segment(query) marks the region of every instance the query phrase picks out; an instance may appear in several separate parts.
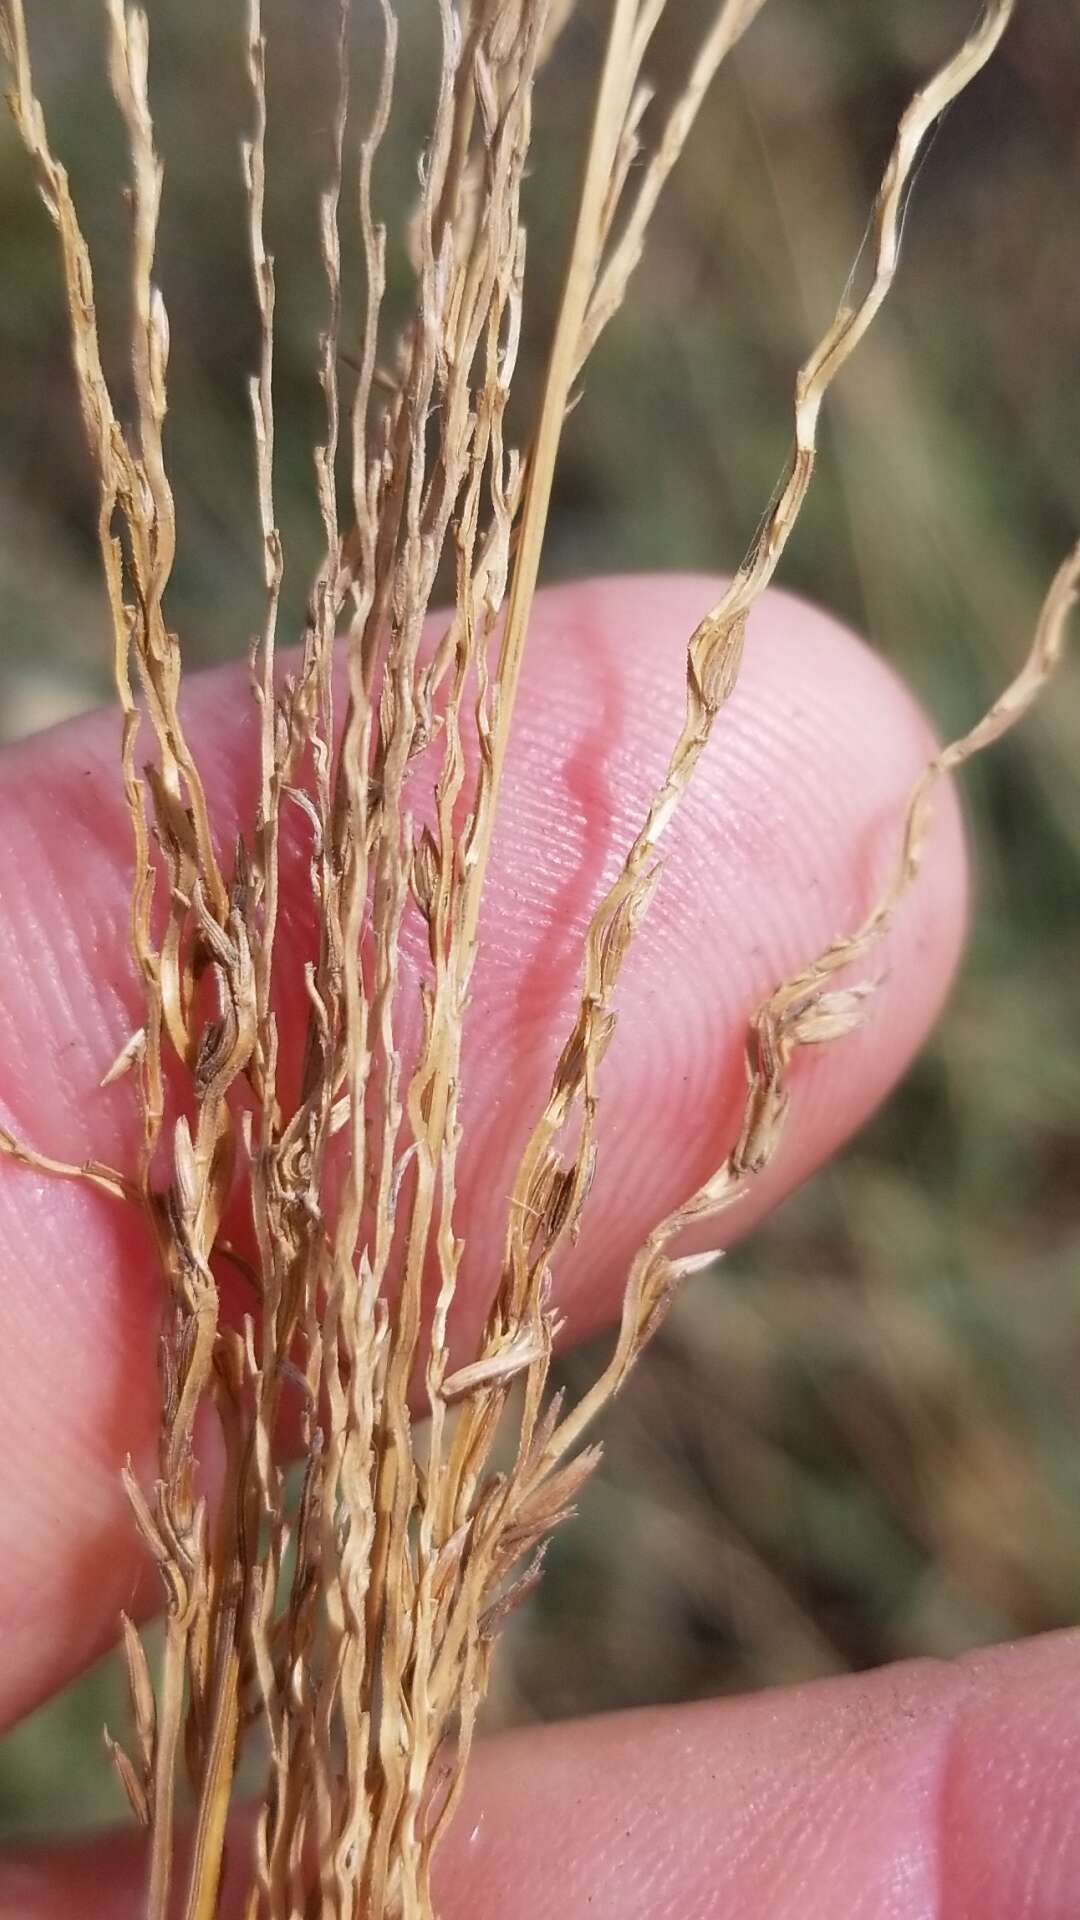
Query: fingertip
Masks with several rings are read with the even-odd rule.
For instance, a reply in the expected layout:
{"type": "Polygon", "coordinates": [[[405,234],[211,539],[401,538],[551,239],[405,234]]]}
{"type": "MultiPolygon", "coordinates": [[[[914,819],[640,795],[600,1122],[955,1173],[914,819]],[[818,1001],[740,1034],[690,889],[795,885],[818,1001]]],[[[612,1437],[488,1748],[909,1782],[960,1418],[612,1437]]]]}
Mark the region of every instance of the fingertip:
{"type": "Polygon", "coordinates": [[[834,1920],[838,1914],[888,1920],[1074,1920],[1080,1883],[1080,1824],[1074,1802],[1080,1750],[1079,1636],[1062,1634],[951,1664],[925,1661],[739,1700],[641,1712],[507,1735],[479,1752],[461,1816],[440,1863],[447,1918],[496,1916],[511,1904],[517,1920],[709,1920],[728,1911],[745,1920],[834,1920]]]}
{"type": "Polygon", "coordinates": [[[1080,1815],[1075,1787],[1080,1771],[1080,1638],[1073,1632],[1045,1636],[1012,1648],[995,1648],[969,1657],[963,1664],[965,1696],[948,1740],[940,1792],[941,1905],[946,1920],[1071,1920],[1080,1910],[1080,1815]]]}
{"type": "MultiPolygon", "coordinates": [[[[744,1092],[743,1051],[749,1018],[766,995],[866,913],[896,852],[903,797],[933,746],[924,720],[886,667],[825,613],[777,593],[755,610],[743,674],[665,841],[662,884],[633,944],[617,991],[618,1030],[600,1073],[599,1168],[580,1241],[561,1256],[553,1279],[569,1337],[582,1337],[617,1314],[629,1263],[647,1233],[716,1169],[736,1135],[744,1092]]],[[[463,1051],[460,1227],[467,1236],[456,1333],[465,1345],[484,1316],[499,1269],[516,1160],[545,1098],[580,997],[584,933],[660,782],[684,714],[687,637],[721,589],[711,578],[658,576],[557,588],[538,599],[492,860],[463,1051]]],[[[112,1632],[139,1560],[117,1473],[126,1451],[145,1458],[154,1440],[157,1285],[144,1239],[101,1195],[4,1166],[0,1208],[11,1281],[3,1291],[0,1426],[21,1534],[0,1570],[0,1612],[20,1651],[1,1678],[0,1705],[14,1712],[94,1653],[112,1632]]],[[[93,1153],[129,1170],[140,1127],[130,1081],[101,1090],[100,1078],[142,1015],[128,944],[130,834],[116,772],[115,715],[72,724],[4,756],[0,848],[3,1096],[16,1129],[43,1150],[76,1162],[93,1153]]],[[[798,1062],[790,1126],[778,1157],[736,1210],[697,1242],[711,1247],[744,1230],[858,1125],[907,1063],[941,1004],[962,938],[965,880],[956,801],[944,790],[925,871],[871,967],[884,976],[863,1031],[798,1062]]],[[[234,668],[194,679],[187,712],[225,846],[253,788],[257,737],[243,674],[234,668]]],[[[278,949],[293,983],[281,1020],[283,1052],[300,1046],[307,1002],[302,983],[312,918],[305,857],[287,875],[278,949]]],[[[421,1019],[418,996],[403,993],[398,1030],[407,1046],[421,1019]]]]}

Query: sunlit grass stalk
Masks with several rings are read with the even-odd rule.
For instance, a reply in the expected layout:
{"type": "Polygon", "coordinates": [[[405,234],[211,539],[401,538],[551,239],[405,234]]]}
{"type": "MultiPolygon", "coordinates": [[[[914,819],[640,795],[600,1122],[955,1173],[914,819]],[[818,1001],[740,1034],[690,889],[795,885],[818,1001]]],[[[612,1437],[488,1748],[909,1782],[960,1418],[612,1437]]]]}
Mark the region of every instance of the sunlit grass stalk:
{"type": "Polygon", "coordinates": [[[661,843],[740,668],[749,616],[777,568],[810,484],[823,397],[886,298],[896,268],[906,194],[928,131],[991,55],[1012,10],[999,0],[903,115],[851,291],[796,378],[794,456],[749,556],[688,640],[685,718],[655,797],[584,938],[580,1003],[508,1197],[503,1260],[477,1351],[450,1359],[450,1322],[465,1246],[455,1192],[464,1139],[457,1092],[484,882],[564,421],[586,358],[623,298],[654,207],[714,74],[764,1],[725,0],[650,144],[645,61],[666,0],[613,0],[563,290],[533,434],[519,453],[504,426],[524,318],[525,238],[521,207],[536,84],[573,6],[503,0],[440,8],[441,76],[409,234],[414,303],[396,340],[385,326],[386,234],[376,211],[376,163],[392,110],[398,25],[382,0],[379,68],[355,180],[366,305],[358,323],[342,306],[342,217],[350,127],[349,0],[340,0],[327,184],[318,211],[327,316],[319,360],[326,428],[313,465],[325,543],[298,652],[284,673],[276,655],[285,564],[274,503],[274,270],[263,232],[269,123],[259,0],[246,4],[252,122],[243,160],[261,348],[251,393],[266,601],[251,674],[260,719],[258,800],[234,845],[222,848],[181,712],[182,654],[165,612],[176,537],[164,442],[169,331],[154,267],[162,178],[150,117],[146,16],[106,0],[108,66],[131,157],[133,423],[121,424],[102,369],[88,250],[34,90],[22,0],[0,0],[14,115],[60,240],[80,401],[99,488],[99,529],[123,725],[121,772],[133,831],[132,954],[143,988],[143,1021],[113,1071],[132,1071],[144,1122],[139,1168],[67,1167],[4,1135],[8,1151],[54,1173],[88,1178],[149,1217],[164,1281],[161,1436],[154,1483],[126,1474],[137,1525],[163,1576],[167,1638],[155,1680],[131,1623],[123,1623],[137,1741],[115,1757],[134,1812],[149,1830],[148,1920],[214,1920],[239,1757],[257,1725],[268,1757],[248,1868],[247,1917],[428,1918],[433,1853],[457,1804],[498,1625],[539,1574],[544,1544],[598,1457],[583,1441],[693,1264],[668,1252],[683,1225],[727,1206],[775,1155],[789,1105],[788,1068],[799,1047],[836,1042],[859,1021],[872,981],[836,977],[868,957],[917,874],[938,780],[1018,720],[1057,663],[1080,572],[1079,549],[1053,583],[1026,667],[984,720],[937,756],[912,793],[893,878],[865,920],[765,1001],[749,1033],[745,1116],[722,1167],[649,1235],[631,1269],[612,1360],[575,1407],[549,1393],[552,1271],[581,1220],[601,1144],[602,1060],[616,1033],[619,969],[661,876],[661,843]],[[302,825],[318,942],[292,982],[278,946],[282,826],[292,809],[302,825]],[[406,1049],[400,944],[408,915],[427,931],[419,1043],[406,1049]],[[212,1514],[198,1491],[196,1423],[209,1412],[221,1424],[226,1474],[212,1514]],[[276,1009],[290,993],[309,1009],[299,1076],[282,1072],[276,1009]],[[222,1262],[239,1265],[251,1288],[251,1310],[237,1327],[220,1316],[222,1262]],[[256,1258],[238,1255],[224,1222],[242,1191],[256,1258]],[[284,1426],[300,1432],[300,1496],[291,1502],[282,1463],[284,1426]],[[181,1777],[195,1798],[193,1844],[177,1853],[181,1777]],[[455,603],[432,639],[431,600],[449,564],[455,603]],[[344,341],[360,337],[352,401],[338,391],[344,341]],[[411,1399],[419,1382],[429,1423],[415,1436],[411,1399]]]}

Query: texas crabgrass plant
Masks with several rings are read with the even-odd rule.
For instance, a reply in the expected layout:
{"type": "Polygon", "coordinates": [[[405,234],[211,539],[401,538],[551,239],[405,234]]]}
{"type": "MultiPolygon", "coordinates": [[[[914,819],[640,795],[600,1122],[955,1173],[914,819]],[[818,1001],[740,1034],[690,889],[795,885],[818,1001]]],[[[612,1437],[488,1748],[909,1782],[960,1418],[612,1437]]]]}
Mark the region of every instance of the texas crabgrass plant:
{"type": "Polygon", "coordinates": [[[112,1751],[135,1816],[148,1831],[147,1916],[213,1920],[239,1766],[251,1748],[265,1766],[245,1866],[248,1920],[432,1916],[431,1860],[457,1804],[500,1623],[540,1576],[545,1543],[599,1457],[589,1434],[694,1262],[671,1251],[685,1224],[728,1207],[776,1153],[798,1049],[843,1043],[873,992],[872,951],[917,875],[939,780],[1020,718],[1056,666],[1080,580],[1080,547],[1052,582],[1025,665],[985,718],[928,764],[900,821],[893,876],[870,912],[760,1006],[747,1037],[745,1113],[723,1165],[650,1233],[630,1269],[612,1357],[576,1406],[550,1391],[553,1272],[580,1223],[603,1142],[603,1057],[617,1039],[619,970],[662,875],[662,839],[737,676],[752,610],[775,573],[811,482],[821,402],[890,290],[911,180],[934,122],[991,57],[1013,8],[997,0],[903,114],[850,288],[796,378],[793,455],[748,557],[687,640],[685,716],[664,775],[613,884],[595,905],[580,958],[580,1000],[506,1202],[502,1260],[476,1351],[450,1351],[455,1289],[468,1252],[454,1198],[467,1136],[460,1110],[461,1063],[485,879],[563,422],[590,353],[623,299],[657,201],[715,73],[765,0],[722,0],[675,99],[654,104],[644,75],[665,0],[612,0],[568,261],[536,416],[520,449],[505,428],[528,285],[522,205],[535,95],[574,0],[437,0],[443,57],[417,201],[402,220],[411,268],[411,310],[394,338],[384,315],[388,237],[378,209],[378,154],[393,108],[398,26],[389,0],[374,0],[382,64],[362,115],[351,96],[350,0],[337,0],[337,63],[327,76],[328,168],[319,213],[326,318],[318,358],[326,421],[313,472],[325,543],[296,657],[277,659],[285,561],[274,510],[274,269],[263,234],[269,109],[259,0],[245,4],[251,111],[243,165],[261,355],[250,384],[266,603],[250,666],[259,731],[258,798],[237,836],[223,843],[183,721],[183,645],[167,621],[176,532],[165,442],[170,323],[154,267],[162,178],[151,119],[147,17],[104,0],[108,71],[130,151],[132,420],[122,422],[103,370],[89,251],[35,91],[23,0],[0,0],[11,107],[61,250],[78,391],[99,490],[98,527],[123,728],[119,765],[132,831],[131,953],[143,993],[143,1021],[105,1077],[129,1074],[143,1120],[138,1166],[66,1165],[5,1134],[7,1153],[57,1175],[89,1181],[147,1216],[162,1275],[160,1444],[153,1485],[126,1474],[134,1521],[161,1574],[167,1624],[156,1675],[133,1623],[122,1621],[133,1707],[133,1744],[112,1751]],[[314,936],[305,958],[280,939],[282,854],[301,821],[314,936]],[[292,987],[308,1007],[306,1043],[296,1069],[280,1057],[276,1010],[292,987]],[[198,1463],[210,1419],[220,1431],[221,1483],[208,1501],[198,1463]],[[240,1271],[251,1306],[237,1321],[221,1313],[222,1275],[240,1271]],[[342,293],[344,247],[358,248],[364,293],[359,315],[342,293]],[[451,579],[453,608],[433,626],[432,597],[451,579]],[[401,956],[420,930],[420,984],[401,956]]]}

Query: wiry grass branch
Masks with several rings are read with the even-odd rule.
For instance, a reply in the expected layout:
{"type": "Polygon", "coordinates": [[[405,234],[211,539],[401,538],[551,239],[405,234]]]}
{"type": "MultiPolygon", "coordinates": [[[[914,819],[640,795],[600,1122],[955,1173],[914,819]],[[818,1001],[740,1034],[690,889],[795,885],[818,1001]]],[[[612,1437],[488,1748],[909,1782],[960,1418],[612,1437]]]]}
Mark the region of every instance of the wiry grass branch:
{"type": "Polygon", "coordinates": [[[739,674],[749,617],[778,566],[810,485],[824,396],[888,295],[897,263],[905,198],[928,131],[991,56],[1013,8],[999,0],[903,115],[872,218],[866,290],[844,302],[796,378],[794,457],[750,555],[688,641],[685,716],[662,781],[584,940],[580,1002],[509,1194],[501,1268],[477,1351],[451,1359],[451,1320],[466,1248],[456,1191],[465,1142],[458,1094],[483,891],[564,421],[588,354],[623,298],[658,199],[715,73],[764,0],[723,0],[650,149],[645,64],[666,0],[613,0],[564,284],[530,444],[510,446],[506,423],[525,311],[523,196],[538,78],[572,10],[569,0],[440,0],[440,77],[409,236],[413,299],[398,337],[386,334],[387,235],[376,209],[378,158],[392,111],[399,31],[388,0],[380,0],[378,71],[354,166],[349,0],[337,0],[337,64],[319,225],[326,314],[318,361],[326,421],[313,466],[324,544],[298,652],[285,671],[277,653],[286,566],[275,506],[275,274],[265,232],[270,109],[260,0],[246,0],[251,125],[242,158],[260,352],[250,387],[266,611],[250,657],[259,729],[258,800],[235,843],[222,846],[181,709],[183,656],[166,611],[177,536],[165,449],[169,326],[154,267],[163,178],[149,108],[146,15],[106,0],[108,71],[130,152],[132,423],[120,423],[102,368],[89,252],[35,92],[22,0],[0,0],[13,112],[61,249],[80,403],[99,490],[99,531],[123,724],[121,770],[134,842],[130,945],[144,993],[141,1026],[110,1073],[131,1072],[144,1122],[139,1168],[67,1167],[0,1135],[5,1151],[143,1207],[154,1229],[164,1283],[159,1461],[150,1486],[126,1474],[137,1525],[162,1574],[167,1636],[157,1679],[124,1622],[136,1746],[113,1752],[130,1802],[150,1836],[148,1920],[214,1920],[239,1758],[260,1727],[267,1768],[248,1869],[247,1920],[432,1915],[432,1857],[457,1804],[499,1625],[539,1575],[544,1544],[598,1458],[582,1436],[621,1384],[691,1262],[670,1250],[685,1225],[731,1204],[778,1151],[798,1049],[835,1042],[860,1020],[871,983],[836,978],[868,957],[918,873],[937,781],[1018,721],[1058,662],[1080,572],[1080,549],[1054,581],[1027,666],[982,722],[936,757],[911,796],[894,875],[866,919],[770,996],[752,1023],[743,1121],[722,1167],[649,1235],[631,1270],[611,1361],[576,1407],[549,1393],[553,1269],[581,1222],[601,1146],[602,1061],[616,1034],[619,971],[661,877],[661,843],[739,674]],[[294,979],[279,939],[285,828],[300,830],[317,941],[294,979]],[[217,1420],[226,1464],[211,1510],[198,1481],[198,1421],[217,1420]],[[417,1021],[401,961],[407,917],[419,916],[427,945],[417,1021]],[[236,1326],[221,1315],[221,1260],[248,1275],[252,1311],[236,1326]],[[343,298],[343,249],[356,221],[365,293],[359,316],[343,298]],[[286,1058],[277,1021],[286,999],[307,1010],[300,1062],[286,1058]],[[194,1839],[181,1872],[176,1841],[181,1781],[194,1797],[194,1839]],[[454,607],[433,638],[429,611],[444,570],[455,579],[454,607]],[[345,401],[338,370],[355,344],[356,388],[345,401]],[[299,1498],[291,1499],[283,1459],[299,1444],[299,1498]]]}

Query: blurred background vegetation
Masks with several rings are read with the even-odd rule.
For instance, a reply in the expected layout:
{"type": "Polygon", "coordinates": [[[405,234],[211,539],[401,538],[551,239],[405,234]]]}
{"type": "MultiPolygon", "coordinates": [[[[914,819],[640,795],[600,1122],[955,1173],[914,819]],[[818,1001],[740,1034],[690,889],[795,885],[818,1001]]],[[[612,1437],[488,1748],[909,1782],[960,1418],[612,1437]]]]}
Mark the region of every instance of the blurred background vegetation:
{"type": "MultiPolygon", "coordinates": [[[[1032,1632],[1080,1619],[1080,675],[1074,659],[1035,719],[965,780],[980,879],[970,954],[941,1031],[885,1111],[753,1241],[686,1293],[607,1424],[607,1462],[552,1551],[546,1582],[511,1631],[489,1718],[492,1724],[775,1683],[1032,1632]]],[[[1080,9],[1022,6],[997,60],[940,127],[915,194],[896,294],[830,403],[820,473],[782,577],[862,628],[909,679],[945,731],[966,725],[1020,657],[1047,577],[1080,524],[1080,9]]],[[[629,305],[604,342],[569,430],[548,554],[549,578],[626,568],[731,568],[745,550],[786,455],[793,369],[836,304],[905,98],[970,24],[973,0],[772,0],[720,82],[669,190],[629,305]]],[[[236,150],[245,119],[241,0],[152,0],[153,81],[167,176],[161,264],[173,335],[171,446],[182,542],[171,613],[194,662],[242,652],[261,597],[245,395],[255,341],[236,150]]],[[[105,698],[103,601],[52,235],[8,127],[0,135],[0,735],[11,739],[105,698]]],[[[308,454],[318,422],[314,343],[322,319],[314,208],[328,137],[331,0],[266,0],[275,142],[269,224],[279,266],[280,510],[294,577],[294,627],[317,537],[308,454]]],[[[71,169],[95,255],[113,375],[123,392],[123,149],[102,74],[100,12],[93,0],[38,0],[28,9],[55,142],[71,169]]],[[[111,1666],[35,1717],[0,1749],[0,1828],[13,1831],[82,1823],[119,1808],[98,1748],[102,1717],[123,1717],[111,1666]]],[[[552,308],[605,6],[585,0],[543,91],[529,214],[532,381],[552,308]]],[[[379,177],[384,212],[407,205],[433,86],[432,0],[407,0],[400,113],[379,177]]],[[[663,88],[678,84],[705,0],[674,0],[652,66],[663,88]]],[[[358,0],[357,83],[370,71],[370,22],[358,0]]],[[[595,1362],[587,1351],[564,1363],[571,1381],[595,1362]]]]}

